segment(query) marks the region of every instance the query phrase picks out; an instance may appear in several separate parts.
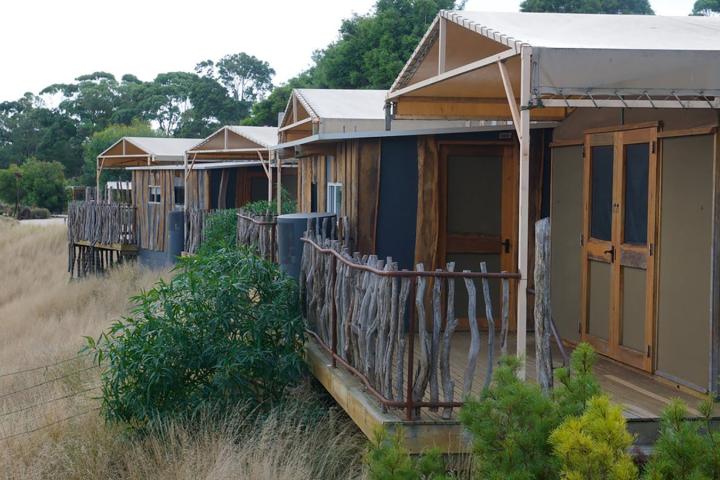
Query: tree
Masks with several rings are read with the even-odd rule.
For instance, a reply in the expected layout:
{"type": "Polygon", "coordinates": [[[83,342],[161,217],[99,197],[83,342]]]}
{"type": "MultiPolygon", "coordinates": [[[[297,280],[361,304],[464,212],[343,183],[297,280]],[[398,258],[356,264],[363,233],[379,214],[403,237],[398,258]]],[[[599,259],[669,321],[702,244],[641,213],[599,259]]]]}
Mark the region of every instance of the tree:
{"type": "MultiPolygon", "coordinates": [[[[278,113],[284,111],[292,88],[368,88],[385,89],[389,88],[423,36],[440,9],[461,9],[465,1],[443,0],[377,0],[372,12],[367,15],[356,15],[342,22],[339,38],[324,49],[316,51],[313,56],[314,65],[282,86],[275,88],[267,98],[253,105],[252,116],[245,121],[248,125],[276,125],[278,113]]],[[[204,71],[209,67],[205,61],[196,68],[204,71]]]]}
{"type": "MultiPolygon", "coordinates": [[[[96,160],[98,155],[122,138],[128,136],[150,137],[159,136],[157,132],[152,129],[149,123],[136,120],[130,125],[111,125],[102,130],[93,134],[91,138],[86,141],[83,146],[83,167],[82,184],[90,186],[94,186],[96,181],[96,160]]],[[[112,180],[129,180],[129,173],[123,170],[104,170],[102,175],[101,182],[112,180]]]]}
{"type": "Polygon", "coordinates": [[[61,212],[66,204],[64,167],[58,162],[46,162],[31,158],[21,165],[12,165],[7,169],[0,170],[0,199],[9,204],[13,204],[18,200],[20,204],[46,208],[54,212],[61,212]]]}
{"type": "Polygon", "coordinates": [[[520,6],[521,12],[540,12],[573,13],[608,14],[636,14],[653,15],[654,13],[650,5],[648,0],[524,0],[520,6]]]}
{"type": "Polygon", "coordinates": [[[224,56],[216,64],[211,60],[206,60],[197,64],[195,70],[200,75],[218,80],[238,102],[253,102],[264,97],[272,89],[272,76],[276,73],[266,61],[261,60],[254,56],[242,52],[224,56]]]}
{"type": "Polygon", "coordinates": [[[720,0],[696,0],[693,9],[692,14],[699,16],[709,16],[716,15],[720,14],[720,0]]]}

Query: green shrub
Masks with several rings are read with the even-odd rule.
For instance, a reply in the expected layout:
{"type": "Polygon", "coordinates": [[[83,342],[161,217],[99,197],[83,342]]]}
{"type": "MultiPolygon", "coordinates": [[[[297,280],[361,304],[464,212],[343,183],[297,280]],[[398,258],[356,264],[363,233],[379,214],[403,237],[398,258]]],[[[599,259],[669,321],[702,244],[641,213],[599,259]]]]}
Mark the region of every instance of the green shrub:
{"type": "Polygon", "coordinates": [[[687,420],[687,407],[683,401],[676,399],[663,411],[661,422],[660,434],[646,468],[646,478],[652,480],[689,479],[720,479],[720,434],[710,429],[710,421],[713,405],[711,400],[704,402],[701,407],[705,422],[687,420]],[[703,426],[706,432],[700,431],[703,426]]]}
{"type": "Polygon", "coordinates": [[[444,464],[439,450],[433,449],[413,460],[402,444],[402,432],[399,428],[392,436],[384,428],[380,428],[375,433],[365,460],[367,467],[368,475],[371,480],[441,480],[450,478],[445,472],[444,464]]]}
{"type": "Polygon", "coordinates": [[[134,298],[135,306],[130,316],[116,323],[96,341],[88,339],[89,347],[95,351],[97,360],[106,367],[102,374],[104,414],[108,419],[127,422],[133,427],[141,429],[167,418],[188,418],[200,411],[223,411],[239,403],[257,406],[272,404],[280,399],[288,386],[299,381],[302,367],[303,325],[299,313],[296,285],[273,264],[255,256],[248,249],[220,248],[215,251],[202,251],[197,255],[183,258],[179,261],[176,274],[170,282],[161,281],[152,289],[134,298]]]}
{"type": "MultiPolygon", "coordinates": [[[[277,213],[277,206],[276,201],[261,200],[245,204],[241,209],[249,214],[261,216],[270,214],[273,215],[277,213]]],[[[295,213],[297,210],[297,206],[296,202],[287,191],[284,187],[281,191],[281,213],[286,214],[295,213]]]]}
{"type": "Polygon", "coordinates": [[[551,399],[545,396],[537,385],[520,381],[517,376],[519,361],[514,357],[503,357],[495,371],[491,387],[484,391],[478,400],[471,399],[466,402],[460,413],[460,420],[473,436],[473,447],[478,477],[482,479],[538,479],[557,479],[558,463],[553,455],[548,439],[551,432],[559,423],[557,408],[551,399]]]}
{"type": "Polygon", "coordinates": [[[51,215],[49,210],[45,208],[31,208],[31,212],[30,215],[32,219],[45,219],[50,218],[50,214],[51,215]]]}
{"type": "Polygon", "coordinates": [[[559,413],[562,418],[582,415],[589,399],[602,393],[600,386],[592,371],[597,359],[597,355],[590,344],[583,342],[578,345],[572,353],[570,369],[564,368],[557,369],[556,376],[558,382],[553,393],[559,409],[559,413]]]}
{"type": "Polygon", "coordinates": [[[223,248],[232,248],[236,245],[237,225],[237,211],[234,209],[224,209],[215,211],[207,217],[203,230],[203,239],[200,250],[202,252],[211,252],[223,248]]]}
{"type": "Polygon", "coordinates": [[[627,451],[633,442],[633,438],[627,430],[626,423],[621,407],[612,404],[606,396],[595,396],[588,402],[586,411],[579,417],[567,417],[561,425],[552,432],[550,439],[555,454],[561,463],[561,477],[569,480],[632,480],[637,478],[638,471],[627,451]]]}

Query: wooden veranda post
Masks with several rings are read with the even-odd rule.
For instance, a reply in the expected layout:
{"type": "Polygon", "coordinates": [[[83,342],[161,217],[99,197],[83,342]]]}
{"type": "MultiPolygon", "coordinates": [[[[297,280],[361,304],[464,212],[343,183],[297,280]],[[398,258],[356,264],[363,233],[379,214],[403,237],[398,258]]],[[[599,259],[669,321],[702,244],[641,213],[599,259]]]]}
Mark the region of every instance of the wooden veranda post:
{"type": "Polygon", "coordinates": [[[531,57],[532,51],[530,45],[522,45],[521,50],[521,78],[519,139],[520,147],[518,221],[518,270],[521,276],[518,283],[517,306],[517,334],[516,353],[521,362],[518,376],[522,379],[526,378],[527,291],[528,257],[529,187],[530,120],[531,72],[531,57]]]}
{"type": "Polygon", "coordinates": [[[553,374],[551,348],[551,334],[552,330],[551,323],[552,314],[550,300],[550,225],[549,218],[544,218],[535,223],[535,266],[534,273],[535,297],[534,311],[535,331],[536,369],[536,377],[538,384],[546,395],[552,390],[553,382],[553,374]]]}

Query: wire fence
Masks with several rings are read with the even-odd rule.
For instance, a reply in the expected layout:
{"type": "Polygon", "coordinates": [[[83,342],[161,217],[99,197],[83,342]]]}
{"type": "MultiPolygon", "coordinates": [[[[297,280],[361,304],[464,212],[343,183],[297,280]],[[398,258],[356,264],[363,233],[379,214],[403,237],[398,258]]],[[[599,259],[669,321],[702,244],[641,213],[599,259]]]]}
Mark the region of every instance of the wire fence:
{"type": "Polygon", "coordinates": [[[90,356],[92,352],[82,353],[71,358],[65,359],[54,363],[25,369],[7,373],[0,374],[0,378],[3,378],[32,372],[55,367],[64,364],[69,363],[76,360],[90,356]]]}
{"type": "MultiPolygon", "coordinates": [[[[15,415],[58,402],[75,398],[88,394],[101,388],[102,384],[94,384],[90,386],[85,386],[70,393],[64,394],[19,407],[9,411],[0,413],[0,418],[4,421],[15,415]]],[[[8,399],[13,396],[39,388],[63,380],[78,376],[83,373],[98,369],[99,365],[96,364],[81,368],[8,392],[0,393],[0,400],[8,399]]],[[[99,406],[71,415],[67,416],[57,420],[0,437],[0,442],[31,434],[99,410],[99,406]]],[[[47,370],[89,357],[90,353],[83,353],[71,358],[44,365],[1,374],[0,378],[5,378],[27,374],[43,370],[47,370]]]]}
{"type": "Polygon", "coordinates": [[[64,375],[38,383],[18,389],[8,393],[0,394],[0,400],[21,393],[61,380],[66,379],[87,371],[99,368],[99,365],[92,365],[92,366],[80,369],[64,375]]]}
{"type": "Polygon", "coordinates": [[[6,441],[14,438],[33,433],[70,420],[83,416],[96,411],[99,411],[101,407],[96,407],[58,420],[44,425],[2,437],[0,437],[0,441],[6,441]]]}

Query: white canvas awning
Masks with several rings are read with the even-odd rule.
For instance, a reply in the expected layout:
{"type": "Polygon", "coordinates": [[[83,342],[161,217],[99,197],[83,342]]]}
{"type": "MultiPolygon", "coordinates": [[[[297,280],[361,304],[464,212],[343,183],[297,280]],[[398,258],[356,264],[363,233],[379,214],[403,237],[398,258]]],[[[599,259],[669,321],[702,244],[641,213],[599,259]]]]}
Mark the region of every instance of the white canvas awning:
{"type": "MultiPolygon", "coordinates": [[[[526,47],[532,56],[529,107],[564,108],[583,107],[720,108],[720,35],[720,19],[707,17],[671,17],[636,15],[593,15],[538,13],[499,13],[442,11],[389,92],[388,100],[440,98],[484,99],[486,118],[492,114],[491,102],[504,99],[507,90],[500,71],[500,62],[505,67],[507,83],[519,94],[521,48],[526,47]]],[[[504,107],[494,107],[498,117],[509,118],[509,113],[504,107]]],[[[422,109],[411,107],[406,111],[421,115],[422,109]]],[[[469,109],[457,108],[461,118],[469,109]]],[[[533,119],[543,114],[533,111],[533,119]]]]}

